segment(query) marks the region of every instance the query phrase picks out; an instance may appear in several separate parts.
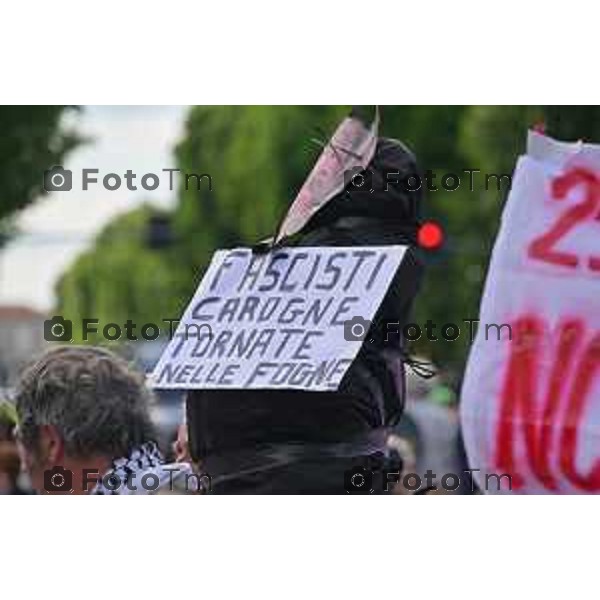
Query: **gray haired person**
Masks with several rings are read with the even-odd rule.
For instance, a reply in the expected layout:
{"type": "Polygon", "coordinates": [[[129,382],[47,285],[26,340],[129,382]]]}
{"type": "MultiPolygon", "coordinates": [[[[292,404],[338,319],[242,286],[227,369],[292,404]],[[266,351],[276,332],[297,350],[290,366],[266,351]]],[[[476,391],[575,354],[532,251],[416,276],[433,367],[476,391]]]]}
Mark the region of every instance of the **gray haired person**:
{"type": "Polygon", "coordinates": [[[85,346],[60,346],[50,350],[24,371],[16,387],[16,406],[18,414],[17,436],[21,457],[34,489],[38,492],[92,494],[144,494],[169,491],[202,491],[207,477],[196,474],[188,463],[166,464],[155,441],[157,436],[149,414],[149,394],[144,385],[142,377],[130,370],[124,361],[105,349],[85,346]]]}

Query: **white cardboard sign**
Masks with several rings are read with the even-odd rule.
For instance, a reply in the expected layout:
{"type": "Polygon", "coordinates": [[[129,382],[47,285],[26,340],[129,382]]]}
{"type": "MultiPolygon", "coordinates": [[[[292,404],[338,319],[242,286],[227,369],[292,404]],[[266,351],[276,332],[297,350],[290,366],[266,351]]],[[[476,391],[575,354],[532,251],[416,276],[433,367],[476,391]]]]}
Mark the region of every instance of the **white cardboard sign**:
{"type": "Polygon", "coordinates": [[[349,366],[356,357],[368,328],[363,320],[372,321],[401,263],[407,248],[402,246],[378,247],[309,247],[285,248],[260,255],[247,248],[217,251],[175,333],[150,377],[149,385],[156,388],[205,389],[297,389],[320,391],[336,390],[349,366]]]}
{"type": "Polygon", "coordinates": [[[481,488],[494,493],[498,476],[510,475],[502,479],[502,492],[533,493],[600,493],[600,145],[560,143],[533,132],[529,135],[527,155],[519,158],[492,257],[481,306],[480,325],[469,359],[462,392],[461,417],[470,467],[481,471],[475,473],[481,488]],[[502,329],[502,340],[487,336],[482,324],[511,325],[502,329]]]}

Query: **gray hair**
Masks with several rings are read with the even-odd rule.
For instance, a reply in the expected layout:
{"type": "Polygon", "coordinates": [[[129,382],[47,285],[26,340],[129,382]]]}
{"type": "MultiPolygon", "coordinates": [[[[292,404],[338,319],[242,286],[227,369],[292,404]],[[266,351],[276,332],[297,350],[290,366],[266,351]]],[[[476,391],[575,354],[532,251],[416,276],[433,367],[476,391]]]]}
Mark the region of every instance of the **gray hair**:
{"type": "Polygon", "coordinates": [[[24,371],[16,388],[16,404],[19,420],[20,435],[26,447],[36,449],[38,428],[42,425],[52,425],[58,430],[64,441],[66,453],[72,456],[83,457],[97,455],[115,458],[126,455],[134,447],[145,442],[156,439],[155,430],[149,415],[149,393],[145,387],[141,376],[134,373],[122,359],[104,349],[89,346],[60,346],[49,351],[24,371]]]}

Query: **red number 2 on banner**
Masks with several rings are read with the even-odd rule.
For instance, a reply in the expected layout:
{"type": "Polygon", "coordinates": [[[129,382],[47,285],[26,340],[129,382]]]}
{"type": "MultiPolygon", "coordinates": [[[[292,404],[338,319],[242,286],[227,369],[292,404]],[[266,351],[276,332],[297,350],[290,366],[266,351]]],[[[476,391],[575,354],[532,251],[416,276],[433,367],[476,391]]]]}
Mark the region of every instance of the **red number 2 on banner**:
{"type": "MultiPolygon", "coordinates": [[[[560,251],[555,248],[557,242],[579,223],[589,219],[600,218],[600,180],[596,174],[583,168],[576,168],[555,179],[552,183],[552,196],[557,200],[563,200],[574,187],[584,185],[586,190],[585,199],[564,212],[549,231],[532,241],[528,250],[529,257],[556,265],[572,268],[578,267],[580,263],[580,257],[574,254],[560,251]]],[[[600,273],[600,256],[593,256],[589,258],[589,268],[600,273]]]]}

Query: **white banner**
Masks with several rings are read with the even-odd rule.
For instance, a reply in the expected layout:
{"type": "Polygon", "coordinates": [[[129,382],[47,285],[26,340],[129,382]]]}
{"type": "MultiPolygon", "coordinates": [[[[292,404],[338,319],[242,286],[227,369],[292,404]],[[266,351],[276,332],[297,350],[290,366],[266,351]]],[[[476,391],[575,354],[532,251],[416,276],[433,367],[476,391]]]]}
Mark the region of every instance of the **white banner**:
{"type": "Polygon", "coordinates": [[[578,143],[561,143],[531,131],[526,155],[519,158],[491,261],[481,306],[480,325],[469,359],[462,392],[461,415],[470,468],[482,470],[475,475],[481,488],[493,493],[500,475],[502,490],[523,493],[600,493],[600,146],[578,143]],[[501,325],[501,341],[483,324],[501,325]]]}
{"type": "Polygon", "coordinates": [[[191,389],[270,389],[336,390],[346,371],[358,353],[372,320],[401,264],[406,248],[402,246],[352,247],[286,248],[263,254],[254,254],[247,248],[217,251],[194,297],[185,312],[176,332],[154,370],[149,382],[152,387],[191,389]]]}

